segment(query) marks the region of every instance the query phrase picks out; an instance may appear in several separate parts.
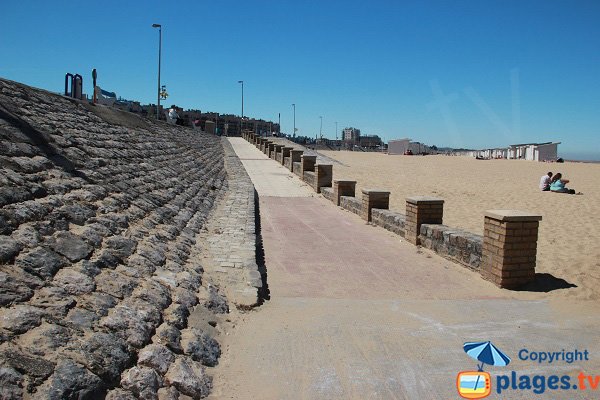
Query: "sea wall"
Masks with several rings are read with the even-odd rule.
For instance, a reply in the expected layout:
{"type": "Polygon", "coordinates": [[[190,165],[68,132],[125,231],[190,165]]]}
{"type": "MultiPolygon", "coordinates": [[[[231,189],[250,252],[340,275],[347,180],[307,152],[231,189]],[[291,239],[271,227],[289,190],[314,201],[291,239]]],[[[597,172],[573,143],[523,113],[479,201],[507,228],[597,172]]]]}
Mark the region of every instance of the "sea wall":
{"type": "Polygon", "coordinates": [[[191,311],[201,309],[211,313],[227,313],[228,303],[215,287],[206,287],[202,259],[198,256],[206,244],[199,238],[216,203],[228,191],[228,176],[224,165],[223,148],[219,138],[185,128],[159,123],[101,106],[93,106],[5,80],[0,80],[0,354],[2,398],[32,398],[176,398],[181,394],[196,398],[208,395],[212,381],[205,368],[217,364],[221,349],[209,329],[187,325],[191,311]]]}

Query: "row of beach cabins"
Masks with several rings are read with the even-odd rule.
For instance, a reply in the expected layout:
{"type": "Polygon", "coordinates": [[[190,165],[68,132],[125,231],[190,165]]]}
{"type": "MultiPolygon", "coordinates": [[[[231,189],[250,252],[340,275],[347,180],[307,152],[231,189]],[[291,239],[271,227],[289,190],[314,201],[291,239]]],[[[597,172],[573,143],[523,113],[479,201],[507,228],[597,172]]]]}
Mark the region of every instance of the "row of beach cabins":
{"type": "MultiPolygon", "coordinates": [[[[504,148],[495,148],[475,150],[455,150],[447,154],[457,156],[466,156],[481,159],[517,159],[542,162],[547,161],[556,161],[558,157],[558,146],[561,142],[546,142],[542,143],[534,143],[514,144],[504,148]]],[[[431,154],[440,153],[437,149],[418,142],[414,142],[410,139],[406,138],[404,139],[390,140],[388,144],[388,154],[392,155],[413,154],[431,154]]]]}
{"type": "Polygon", "coordinates": [[[517,144],[511,145],[507,148],[499,148],[476,150],[455,152],[456,155],[487,159],[517,159],[542,162],[551,161],[556,161],[558,157],[558,153],[557,149],[560,142],[548,142],[544,143],[535,143],[517,144]]]}

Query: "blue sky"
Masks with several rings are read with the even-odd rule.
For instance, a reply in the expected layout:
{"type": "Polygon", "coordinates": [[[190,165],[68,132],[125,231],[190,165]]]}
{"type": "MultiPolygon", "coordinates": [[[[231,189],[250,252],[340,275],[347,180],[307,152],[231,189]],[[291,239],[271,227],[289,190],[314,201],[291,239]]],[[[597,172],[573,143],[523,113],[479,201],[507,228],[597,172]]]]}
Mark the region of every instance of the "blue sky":
{"type": "Polygon", "coordinates": [[[387,140],[404,137],[440,146],[481,148],[536,141],[561,141],[561,156],[600,159],[600,1],[425,1],[236,1],[222,0],[208,2],[117,2],[23,1],[3,2],[0,20],[0,76],[53,91],[62,91],[66,71],[84,75],[85,92],[91,92],[91,69],[98,69],[98,85],[123,97],[147,103],[156,101],[158,31],[150,27],[153,22],[163,24],[162,82],[171,94],[166,103],[208,111],[241,114],[241,91],[237,80],[244,80],[244,115],[276,121],[280,112],[283,132],[292,132],[292,103],[296,103],[296,125],[301,135],[314,136],[319,130],[319,116],[323,116],[323,136],[335,138],[335,120],[340,128],[353,125],[366,134],[378,134],[387,140]]]}

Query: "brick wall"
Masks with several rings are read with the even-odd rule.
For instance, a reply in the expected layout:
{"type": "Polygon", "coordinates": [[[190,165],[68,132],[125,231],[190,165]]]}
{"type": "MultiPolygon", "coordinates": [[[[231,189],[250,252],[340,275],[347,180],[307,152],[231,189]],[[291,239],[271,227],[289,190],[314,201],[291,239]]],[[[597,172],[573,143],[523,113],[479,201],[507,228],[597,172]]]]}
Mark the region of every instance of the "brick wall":
{"type": "Polygon", "coordinates": [[[321,193],[326,199],[332,201],[333,203],[335,199],[334,196],[334,192],[333,188],[332,188],[325,187],[321,188],[321,193]]]}
{"type": "Polygon", "coordinates": [[[341,196],[340,199],[340,206],[345,209],[358,215],[362,215],[362,202],[361,200],[354,197],[345,196],[341,196]]]}
{"type": "Polygon", "coordinates": [[[375,225],[379,226],[387,230],[397,234],[403,237],[405,236],[405,226],[406,216],[403,214],[389,210],[383,209],[377,209],[373,208],[372,211],[372,219],[371,223],[375,225]]]}
{"type": "Polygon", "coordinates": [[[316,183],[316,179],[315,172],[309,171],[304,171],[304,175],[303,179],[310,187],[314,188],[316,183]]]}
{"type": "Polygon", "coordinates": [[[434,251],[438,254],[464,265],[472,269],[479,270],[480,268],[482,256],[483,236],[443,225],[435,224],[422,224],[420,230],[419,238],[422,246],[434,251]]]}

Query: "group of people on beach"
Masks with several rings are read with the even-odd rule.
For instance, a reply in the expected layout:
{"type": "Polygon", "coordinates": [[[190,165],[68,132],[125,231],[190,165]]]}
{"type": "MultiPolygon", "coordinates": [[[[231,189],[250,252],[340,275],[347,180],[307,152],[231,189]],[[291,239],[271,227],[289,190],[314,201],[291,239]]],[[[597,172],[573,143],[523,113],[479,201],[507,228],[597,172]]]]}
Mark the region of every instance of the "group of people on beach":
{"type": "Polygon", "coordinates": [[[562,174],[560,173],[553,174],[552,172],[548,172],[547,174],[542,176],[540,180],[539,188],[543,191],[549,191],[559,193],[564,193],[581,195],[581,192],[577,192],[573,189],[570,189],[565,186],[571,181],[562,178],[562,174]]]}

